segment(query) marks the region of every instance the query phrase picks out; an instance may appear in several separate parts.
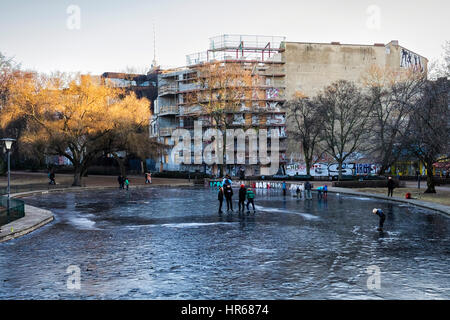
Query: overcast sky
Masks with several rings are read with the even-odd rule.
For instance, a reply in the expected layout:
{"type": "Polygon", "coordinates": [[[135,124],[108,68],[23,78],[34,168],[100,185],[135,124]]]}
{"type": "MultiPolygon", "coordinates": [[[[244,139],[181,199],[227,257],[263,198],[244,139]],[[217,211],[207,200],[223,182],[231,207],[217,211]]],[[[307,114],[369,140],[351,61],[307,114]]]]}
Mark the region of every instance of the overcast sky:
{"type": "Polygon", "coordinates": [[[153,23],[156,30],[156,60],[163,66],[184,66],[186,54],[207,50],[209,43],[207,38],[222,34],[253,34],[285,36],[287,41],[356,43],[361,44],[386,43],[397,39],[401,45],[432,60],[441,55],[443,42],[450,39],[450,0],[409,1],[401,0],[308,0],[227,0],[223,1],[205,0],[167,0],[161,1],[145,0],[0,0],[0,52],[16,59],[24,68],[47,72],[58,70],[62,71],[100,74],[106,71],[123,71],[128,67],[135,67],[143,70],[151,65],[153,58],[153,23]]]}

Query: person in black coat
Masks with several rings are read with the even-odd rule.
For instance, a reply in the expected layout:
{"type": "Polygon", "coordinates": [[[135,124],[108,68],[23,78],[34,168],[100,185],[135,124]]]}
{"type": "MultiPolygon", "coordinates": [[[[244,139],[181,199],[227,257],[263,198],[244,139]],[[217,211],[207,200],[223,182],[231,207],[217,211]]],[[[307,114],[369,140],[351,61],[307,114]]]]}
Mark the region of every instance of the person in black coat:
{"type": "Polygon", "coordinates": [[[244,184],[242,184],[239,190],[239,204],[238,202],[239,208],[239,212],[241,212],[241,206],[242,208],[242,212],[244,212],[245,208],[246,193],[247,189],[246,189],[244,184]]]}
{"type": "Polygon", "coordinates": [[[224,195],[224,192],[222,187],[219,188],[218,197],[219,205],[219,209],[218,213],[220,214],[224,212],[222,212],[222,207],[224,195]]]}
{"type": "Polygon", "coordinates": [[[232,212],[233,210],[232,205],[232,201],[233,191],[231,185],[232,184],[227,184],[224,191],[225,197],[227,204],[227,211],[231,210],[232,212]]]}
{"type": "Polygon", "coordinates": [[[391,196],[392,198],[393,194],[393,191],[395,187],[395,183],[392,178],[393,177],[389,177],[388,180],[387,184],[388,190],[388,197],[391,196]]]}

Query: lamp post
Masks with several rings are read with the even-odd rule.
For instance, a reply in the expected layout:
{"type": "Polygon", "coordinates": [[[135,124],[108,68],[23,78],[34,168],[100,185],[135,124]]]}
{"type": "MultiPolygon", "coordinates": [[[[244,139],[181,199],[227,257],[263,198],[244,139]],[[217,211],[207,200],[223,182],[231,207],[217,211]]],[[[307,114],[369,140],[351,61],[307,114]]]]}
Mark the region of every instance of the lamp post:
{"type": "Polygon", "coordinates": [[[17,140],[16,139],[8,138],[2,138],[4,139],[0,139],[0,140],[4,142],[5,148],[7,152],[8,157],[7,164],[8,176],[7,195],[7,211],[9,215],[10,203],[10,152],[12,145],[13,142],[17,140]]]}

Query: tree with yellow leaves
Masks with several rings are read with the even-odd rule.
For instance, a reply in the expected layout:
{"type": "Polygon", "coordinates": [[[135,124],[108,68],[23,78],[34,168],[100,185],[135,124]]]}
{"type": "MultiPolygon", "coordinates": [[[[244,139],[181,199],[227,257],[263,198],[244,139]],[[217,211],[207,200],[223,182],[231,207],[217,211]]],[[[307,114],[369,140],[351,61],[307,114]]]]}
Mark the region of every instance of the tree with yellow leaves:
{"type": "MultiPolygon", "coordinates": [[[[74,169],[73,186],[81,186],[81,181],[91,162],[111,148],[111,137],[117,136],[119,132],[138,132],[147,125],[150,117],[149,101],[145,99],[137,99],[134,94],[126,94],[120,89],[107,86],[96,83],[91,76],[70,76],[63,74],[56,74],[49,76],[35,74],[31,76],[16,78],[10,90],[10,98],[8,104],[4,106],[0,115],[0,121],[3,128],[11,122],[19,118],[27,120],[27,128],[20,138],[20,143],[33,146],[40,146],[43,153],[47,155],[59,155],[64,156],[72,162],[74,169]]],[[[115,150],[119,147],[126,148],[126,142],[115,145],[115,150]]],[[[143,140],[142,144],[150,142],[143,140]]]]}

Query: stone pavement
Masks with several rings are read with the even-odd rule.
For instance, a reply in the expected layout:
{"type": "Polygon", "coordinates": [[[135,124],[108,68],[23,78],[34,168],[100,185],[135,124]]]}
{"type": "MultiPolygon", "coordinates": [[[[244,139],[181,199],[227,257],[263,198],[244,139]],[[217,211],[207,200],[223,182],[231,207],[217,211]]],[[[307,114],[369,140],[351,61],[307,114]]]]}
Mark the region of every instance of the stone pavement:
{"type": "Polygon", "coordinates": [[[54,217],[51,211],[46,210],[39,208],[27,205],[25,205],[25,217],[21,218],[10,223],[5,225],[1,226],[0,237],[0,242],[2,242],[16,238],[22,236],[31,232],[53,221],[54,217]]]}
{"type": "MultiPolygon", "coordinates": [[[[34,185],[48,185],[48,181],[47,173],[43,172],[12,171],[11,176],[11,186],[13,191],[15,186],[34,185]]],[[[96,175],[90,175],[82,179],[82,184],[87,187],[100,186],[118,186],[117,176],[96,175]]],[[[167,185],[176,184],[178,185],[182,184],[189,185],[193,180],[190,182],[186,179],[152,178],[152,185],[167,185]]],[[[61,185],[68,186],[72,184],[73,180],[73,174],[56,174],[55,181],[56,179],[56,186],[51,186],[52,189],[61,185]]],[[[127,175],[130,182],[130,186],[139,185],[145,185],[145,179],[144,175],[127,175]]],[[[3,176],[0,179],[0,187],[6,187],[7,183],[7,178],[3,176]]]]}

